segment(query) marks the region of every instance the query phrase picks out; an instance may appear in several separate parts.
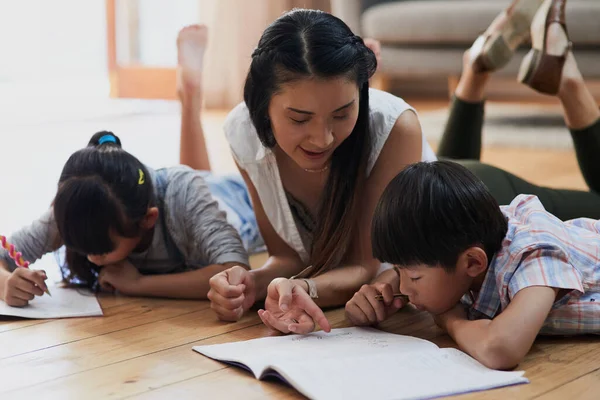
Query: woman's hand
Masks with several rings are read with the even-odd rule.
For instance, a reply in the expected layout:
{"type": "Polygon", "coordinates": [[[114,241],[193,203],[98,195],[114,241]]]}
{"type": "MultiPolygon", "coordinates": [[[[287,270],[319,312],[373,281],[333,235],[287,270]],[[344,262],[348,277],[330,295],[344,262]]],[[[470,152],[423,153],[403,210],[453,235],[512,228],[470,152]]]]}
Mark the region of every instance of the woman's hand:
{"type": "Polygon", "coordinates": [[[209,282],[211,287],[207,296],[211,303],[211,307],[222,321],[238,321],[250,307],[254,304],[256,297],[256,287],[253,275],[247,269],[240,266],[235,266],[213,276],[209,282]]]}
{"type": "Polygon", "coordinates": [[[277,278],[272,281],[268,287],[265,303],[265,310],[259,310],[258,313],[264,324],[273,329],[285,333],[290,333],[307,334],[313,331],[317,324],[327,333],[331,330],[330,324],[323,312],[310,297],[303,285],[301,280],[294,280],[283,278],[277,278]]]}

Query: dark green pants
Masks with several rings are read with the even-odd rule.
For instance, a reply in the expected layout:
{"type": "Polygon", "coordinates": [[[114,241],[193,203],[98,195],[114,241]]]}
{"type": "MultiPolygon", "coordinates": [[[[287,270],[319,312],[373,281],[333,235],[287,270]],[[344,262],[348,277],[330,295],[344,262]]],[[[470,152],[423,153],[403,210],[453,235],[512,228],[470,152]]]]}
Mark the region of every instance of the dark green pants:
{"type": "Polygon", "coordinates": [[[481,153],[482,129],[484,118],[484,102],[478,103],[468,103],[455,97],[451,105],[449,118],[438,151],[438,158],[451,159],[465,166],[483,181],[500,205],[509,204],[513,198],[520,194],[532,194],[537,196],[547,210],[562,220],[566,220],[582,217],[600,219],[600,149],[600,120],[585,129],[571,131],[579,165],[590,192],[582,191],[555,189],[534,185],[514,175],[495,167],[479,162],[481,153]]]}

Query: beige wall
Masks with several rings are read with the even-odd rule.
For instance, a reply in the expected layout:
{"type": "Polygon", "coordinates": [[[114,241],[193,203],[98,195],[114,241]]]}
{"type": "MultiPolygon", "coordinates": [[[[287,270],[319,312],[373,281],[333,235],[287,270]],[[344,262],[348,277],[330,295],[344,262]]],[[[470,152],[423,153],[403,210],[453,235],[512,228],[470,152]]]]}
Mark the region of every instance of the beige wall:
{"type": "Polygon", "coordinates": [[[274,20],[284,12],[295,7],[316,8],[329,10],[329,0],[254,0],[250,1],[236,0],[199,0],[200,6],[200,22],[209,25],[209,42],[205,62],[205,98],[207,108],[227,108],[233,106],[242,100],[243,85],[250,62],[250,57],[264,29],[274,20]]]}

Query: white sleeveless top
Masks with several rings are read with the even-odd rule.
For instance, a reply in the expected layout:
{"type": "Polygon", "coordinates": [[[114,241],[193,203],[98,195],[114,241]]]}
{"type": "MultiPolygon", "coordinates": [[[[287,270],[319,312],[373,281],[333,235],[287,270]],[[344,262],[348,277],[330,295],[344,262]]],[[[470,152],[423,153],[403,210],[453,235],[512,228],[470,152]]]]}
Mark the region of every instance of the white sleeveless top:
{"type": "MultiPolygon", "coordinates": [[[[284,190],[275,156],[271,149],[265,148],[260,141],[253,125],[246,105],[242,102],[230,112],[225,122],[224,130],[235,160],[240,167],[245,170],[256,189],[265,212],[270,222],[277,233],[289,246],[297,252],[304,263],[309,263],[309,254],[303,243],[284,190]]],[[[370,112],[370,128],[372,136],[372,147],[367,166],[368,177],[398,117],[407,110],[416,111],[402,99],[385,92],[370,88],[369,94],[370,112]]],[[[423,135],[422,156],[422,161],[435,161],[437,158],[423,135]]]]}

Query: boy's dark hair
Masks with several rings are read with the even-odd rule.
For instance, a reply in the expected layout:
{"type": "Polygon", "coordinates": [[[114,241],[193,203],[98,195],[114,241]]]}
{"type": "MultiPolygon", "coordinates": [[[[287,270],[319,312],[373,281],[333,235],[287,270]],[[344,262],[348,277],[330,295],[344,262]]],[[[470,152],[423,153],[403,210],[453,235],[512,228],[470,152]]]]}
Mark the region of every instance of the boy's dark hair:
{"type": "Polygon", "coordinates": [[[374,53],[366,47],[362,39],[354,34],[345,23],[333,15],[320,11],[299,9],[286,13],[271,24],[264,32],[253,55],[244,89],[244,99],[254,126],[263,145],[270,148],[276,145],[268,112],[269,104],[273,95],[278,92],[283,84],[306,78],[344,78],[356,83],[359,90],[359,112],[356,124],[351,134],[333,153],[329,177],[323,193],[315,230],[310,260],[312,268],[302,274],[307,275],[316,275],[339,265],[349,248],[355,229],[361,188],[365,181],[367,157],[370,151],[369,106],[369,79],[376,70],[376,59],[374,53]]]}
{"type": "Polygon", "coordinates": [[[142,234],[140,223],[147,213],[149,207],[156,206],[156,201],[152,181],[146,168],[138,159],[122,149],[120,139],[110,132],[104,131],[95,134],[90,140],[87,147],[75,152],[67,161],[60,176],[57,193],[53,203],[54,216],[60,236],[66,248],[66,269],[62,273],[65,281],[91,287],[96,283],[97,267],[86,259],[88,255],[99,255],[108,253],[114,250],[114,245],[109,236],[110,232],[126,237],[135,237],[142,234]]]}
{"type": "Polygon", "coordinates": [[[374,256],[381,261],[403,266],[422,264],[429,266],[441,266],[449,270],[454,270],[460,253],[473,246],[481,246],[486,253],[489,261],[500,248],[508,228],[507,221],[501,211],[497,202],[480,179],[460,164],[449,161],[421,162],[411,165],[397,175],[389,184],[382,195],[375,211],[372,224],[372,240],[374,256]]]}

